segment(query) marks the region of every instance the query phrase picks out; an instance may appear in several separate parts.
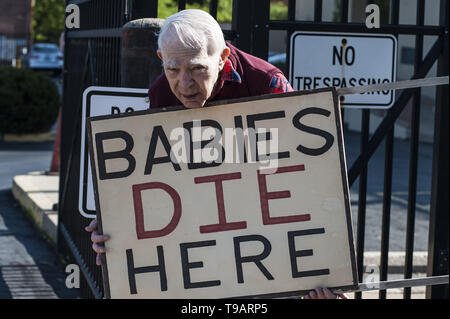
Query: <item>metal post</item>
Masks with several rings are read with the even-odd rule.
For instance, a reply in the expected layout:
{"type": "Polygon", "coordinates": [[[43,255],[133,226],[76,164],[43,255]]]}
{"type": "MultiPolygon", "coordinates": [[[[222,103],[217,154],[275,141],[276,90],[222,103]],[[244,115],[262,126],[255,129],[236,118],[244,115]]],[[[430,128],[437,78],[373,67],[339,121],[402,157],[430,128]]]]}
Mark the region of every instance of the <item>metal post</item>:
{"type": "Polygon", "coordinates": [[[235,44],[239,49],[251,54],[252,44],[252,19],[253,15],[248,16],[250,11],[251,13],[253,0],[233,0],[232,13],[232,29],[237,32],[237,36],[235,42],[235,44]]]}
{"type": "Polygon", "coordinates": [[[254,19],[253,24],[252,49],[251,53],[256,56],[266,61],[268,57],[269,43],[269,29],[270,7],[270,0],[261,0],[255,1],[253,0],[253,7],[254,19]]]}
{"type": "MultiPolygon", "coordinates": [[[[428,255],[428,263],[427,276],[437,276],[449,273],[448,263],[449,231],[449,199],[448,195],[449,183],[449,108],[448,85],[437,87],[436,101],[433,158],[430,213],[428,255]]],[[[443,43],[443,49],[438,60],[437,75],[448,75],[449,61],[448,32],[448,0],[441,0],[440,5],[440,25],[445,26],[447,31],[440,39],[443,43]]],[[[448,285],[443,286],[437,286],[427,287],[425,296],[429,299],[444,298],[448,299],[448,285]]]]}
{"type": "MultiPolygon", "coordinates": [[[[291,71],[289,65],[290,58],[291,54],[291,38],[293,31],[291,30],[287,30],[287,39],[286,58],[285,75],[289,80],[291,71]]],[[[288,0],[288,20],[294,22],[296,18],[295,16],[296,14],[296,0],[288,0]]]]}
{"type": "MultiPolygon", "coordinates": [[[[414,94],[412,109],[410,148],[408,198],[406,237],[405,254],[405,261],[404,278],[407,279],[412,277],[413,264],[414,240],[415,212],[416,204],[417,182],[418,151],[419,141],[420,108],[421,101],[421,92],[419,87],[414,94]]],[[[415,48],[415,54],[414,71],[416,73],[422,63],[423,47],[423,35],[416,35],[415,48]]],[[[424,0],[418,0],[417,5],[416,23],[419,27],[424,25],[424,18],[425,4],[424,0]]],[[[404,299],[411,299],[411,288],[408,287],[404,289],[404,299]]]]}
{"type": "MultiPolygon", "coordinates": [[[[364,251],[365,235],[366,213],[367,180],[368,166],[368,162],[362,166],[359,177],[358,206],[357,236],[357,263],[359,282],[362,282],[364,271],[364,251]]],[[[369,136],[370,114],[370,110],[365,108],[362,112],[361,135],[361,155],[366,152],[369,136]]],[[[355,299],[361,299],[361,292],[355,292],[355,299]]]]}
{"type": "Polygon", "coordinates": [[[210,14],[217,20],[218,1],[219,0],[210,0],[209,11],[210,14]]]}
{"type": "Polygon", "coordinates": [[[134,20],[129,22],[123,26],[122,37],[121,72],[121,87],[144,88],[148,88],[153,81],[162,73],[162,69],[161,62],[156,53],[158,48],[157,43],[157,32],[162,27],[163,20],[155,18],[149,18],[134,20]]]}
{"type": "MultiPolygon", "coordinates": [[[[383,201],[382,226],[381,244],[380,263],[380,281],[386,281],[388,276],[388,263],[389,243],[391,208],[392,186],[393,158],[394,130],[395,126],[392,126],[387,133],[385,140],[385,156],[384,179],[383,201]]],[[[391,24],[398,25],[399,21],[399,0],[395,0],[391,2],[391,24]]],[[[385,290],[379,290],[379,299],[386,299],[387,291],[385,290]]],[[[397,34],[394,35],[398,38],[397,34]]]]}
{"type": "Polygon", "coordinates": [[[158,1],[138,0],[133,0],[131,11],[131,19],[136,20],[136,19],[147,18],[157,18],[158,1]]]}

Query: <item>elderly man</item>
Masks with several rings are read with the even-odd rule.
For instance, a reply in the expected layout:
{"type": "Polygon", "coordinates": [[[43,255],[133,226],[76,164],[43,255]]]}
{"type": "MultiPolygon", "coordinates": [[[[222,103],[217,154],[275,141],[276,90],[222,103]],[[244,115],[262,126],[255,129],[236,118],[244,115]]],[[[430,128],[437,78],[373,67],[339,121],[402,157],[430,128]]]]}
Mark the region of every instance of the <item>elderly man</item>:
{"type": "Polygon", "coordinates": [[[158,55],[163,62],[164,72],[149,89],[150,103],[151,108],[179,105],[183,105],[188,108],[203,107],[208,101],[254,96],[265,94],[294,91],[280,70],[267,62],[244,52],[225,42],[221,28],[213,17],[201,10],[184,10],[167,18],[161,29],[158,40],[158,55]]]}
{"type": "MultiPolygon", "coordinates": [[[[183,105],[187,108],[200,108],[211,101],[294,91],[281,71],[267,62],[244,52],[225,42],[221,28],[214,18],[204,11],[192,9],[181,11],[167,18],[162,26],[158,39],[158,49],[157,53],[163,64],[164,72],[155,81],[149,89],[150,108],[159,108],[179,105],[183,105]]],[[[97,220],[93,220],[85,229],[92,233],[93,250],[97,253],[96,264],[101,265],[100,254],[105,252],[105,248],[101,244],[109,239],[108,235],[97,234],[97,220]]],[[[337,298],[327,289],[317,288],[304,298],[309,299],[337,298]]]]}

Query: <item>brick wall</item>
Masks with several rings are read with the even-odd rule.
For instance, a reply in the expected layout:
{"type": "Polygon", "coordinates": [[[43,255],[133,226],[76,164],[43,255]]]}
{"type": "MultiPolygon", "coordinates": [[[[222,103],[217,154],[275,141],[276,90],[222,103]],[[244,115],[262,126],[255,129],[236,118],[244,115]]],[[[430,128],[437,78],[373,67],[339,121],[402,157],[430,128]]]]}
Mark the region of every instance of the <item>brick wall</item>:
{"type": "Polygon", "coordinates": [[[31,0],[0,0],[0,35],[3,35],[9,38],[16,38],[29,39],[31,30],[31,0]]]}

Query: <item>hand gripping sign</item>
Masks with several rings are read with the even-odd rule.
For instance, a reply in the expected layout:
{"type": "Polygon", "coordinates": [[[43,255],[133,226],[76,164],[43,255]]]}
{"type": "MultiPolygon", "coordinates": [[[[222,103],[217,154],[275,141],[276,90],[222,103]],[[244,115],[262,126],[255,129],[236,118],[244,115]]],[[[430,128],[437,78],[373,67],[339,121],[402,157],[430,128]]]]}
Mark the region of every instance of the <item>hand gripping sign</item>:
{"type": "Polygon", "coordinates": [[[335,87],[226,101],[198,109],[170,108],[88,118],[89,149],[93,173],[97,215],[101,231],[112,238],[105,244],[107,250],[103,262],[106,298],[217,298],[258,296],[275,297],[298,295],[320,286],[335,289],[351,289],[357,286],[350,206],[339,103],[335,87]]]}

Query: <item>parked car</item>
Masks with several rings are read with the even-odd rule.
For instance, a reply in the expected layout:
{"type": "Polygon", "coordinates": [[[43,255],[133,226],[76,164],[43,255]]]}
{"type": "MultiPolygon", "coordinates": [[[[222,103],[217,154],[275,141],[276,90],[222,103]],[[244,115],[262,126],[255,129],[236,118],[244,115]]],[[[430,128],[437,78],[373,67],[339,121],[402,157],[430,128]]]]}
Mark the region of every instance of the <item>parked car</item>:
{"type": "Polygon", "coordinates": [[[24,67],[36,70],[51,71],[57,74],[61,73],[63,66],[63,54],[60,49],[56,44],[48,43],[37,43],[32,45],[29,51],[23,58],[23,63],[24,67]]]}

